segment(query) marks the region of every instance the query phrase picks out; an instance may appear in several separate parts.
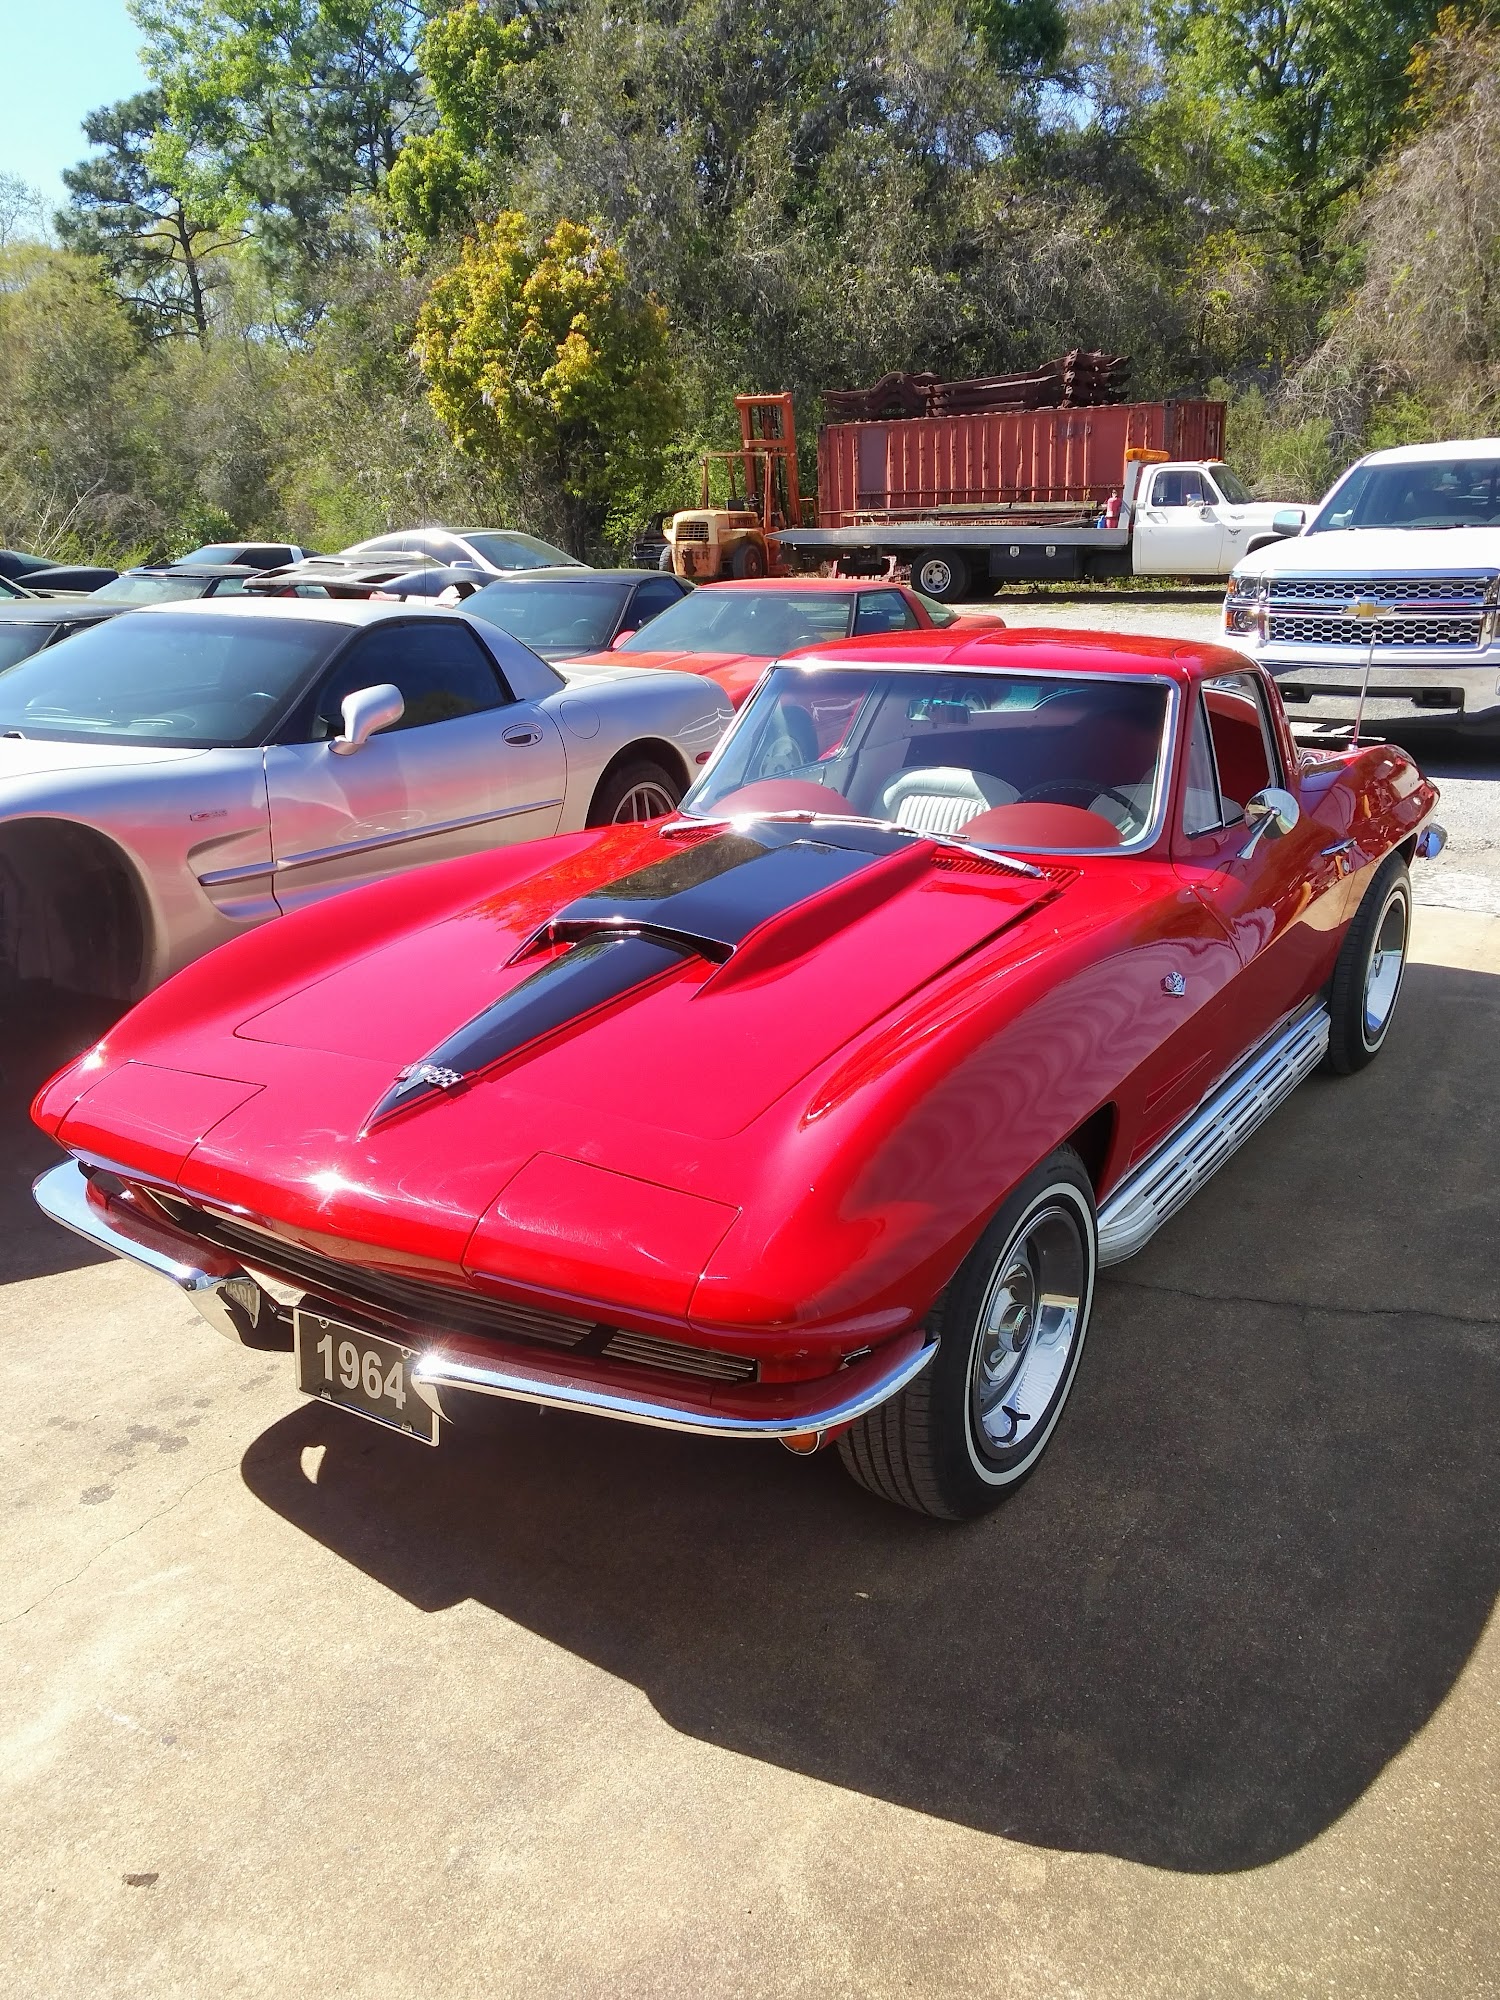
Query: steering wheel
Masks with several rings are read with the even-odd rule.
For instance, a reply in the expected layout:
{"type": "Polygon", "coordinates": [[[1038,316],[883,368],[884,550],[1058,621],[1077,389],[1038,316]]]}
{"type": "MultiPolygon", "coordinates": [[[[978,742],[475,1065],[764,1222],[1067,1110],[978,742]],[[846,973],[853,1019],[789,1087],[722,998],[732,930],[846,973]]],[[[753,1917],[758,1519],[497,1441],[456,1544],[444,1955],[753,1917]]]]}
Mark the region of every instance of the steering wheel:
{"type": "Polygon", "coordinates": [[[1087,796],[1090,801],[1100,796],[1112,799],[1134,817],[1137,811],[1136,803],[1117,789],[1084,779],[1063,779],[1051,780],[1021,793],[1015,803],[1022,804],[1040,800],[1051,794],[1066,792],[1087,796]]]}

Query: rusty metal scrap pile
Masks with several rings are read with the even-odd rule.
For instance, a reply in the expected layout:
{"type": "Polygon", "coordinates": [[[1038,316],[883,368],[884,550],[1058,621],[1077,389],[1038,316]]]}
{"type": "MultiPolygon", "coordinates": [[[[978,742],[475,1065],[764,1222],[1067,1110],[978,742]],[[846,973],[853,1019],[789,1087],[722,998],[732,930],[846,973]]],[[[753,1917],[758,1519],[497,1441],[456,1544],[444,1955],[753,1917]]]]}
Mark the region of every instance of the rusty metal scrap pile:
{"type": "Polygon", "coordinates": [[[865,390],[824,391],[824,416],[831,422],[869,421],[1051,408],[1092,407],[1126,400],[1131,358],[1075,349],[1030,372],[946,382],[929,373],[889,373],[865,390]]]}

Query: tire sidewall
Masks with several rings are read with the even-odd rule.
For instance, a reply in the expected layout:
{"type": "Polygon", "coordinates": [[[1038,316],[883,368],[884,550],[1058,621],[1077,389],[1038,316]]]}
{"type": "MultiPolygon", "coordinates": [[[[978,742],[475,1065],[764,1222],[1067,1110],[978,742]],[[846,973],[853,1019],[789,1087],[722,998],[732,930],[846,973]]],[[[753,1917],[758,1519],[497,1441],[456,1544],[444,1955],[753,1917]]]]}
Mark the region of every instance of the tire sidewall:
{"type": "Polygon", "coordinates": [[[957,1510],[965,1514],[987,1510],[996,1500],[1027,1477],[1047,1448],[1076,1380],[1088,1331],[1098,1272],[1097,1224],[1091,1184],[1080,1160],[1066,1152],[1052,1156],[1007,1199],[954,1280],[944,1309],[942,1342],[933,1366],[932,1394],[935,1420],[940,1428],[944,1483],[952,1488],[957,1510]],[[1045,1416],[1015,1455],[1001,1458],[982,1452],[975,1436],[970,1381],[980,1330],[979,1315],[993,1278],[1017,1240],[1041,1210],[1070,1206],[1078,1219],[1085,1260],[1083,1295],[1072,1351],[1045,1416]]]}
{"type": "Polygon", "coordinates": [[[1369,1058],[1378,1053],[1387,1037],[1398,1007],[1408,963],[1412,914],[1412,900],[1409,875],[1403,867],[1383,885],[1378,878],[1372,886],[1371,902],[1374,910],[1359,970],[1356,999],[1358,1010],[1356,1026],[1361,1047],[1369,1058]],[[1402,942],[1402,959],[1396,986],[1381,1027],[1372,1041],[1366,1029],[1365,999],[1370,967],[1389,909],[1397,901],[1404,904],[1404,932],[1402,942]]]}

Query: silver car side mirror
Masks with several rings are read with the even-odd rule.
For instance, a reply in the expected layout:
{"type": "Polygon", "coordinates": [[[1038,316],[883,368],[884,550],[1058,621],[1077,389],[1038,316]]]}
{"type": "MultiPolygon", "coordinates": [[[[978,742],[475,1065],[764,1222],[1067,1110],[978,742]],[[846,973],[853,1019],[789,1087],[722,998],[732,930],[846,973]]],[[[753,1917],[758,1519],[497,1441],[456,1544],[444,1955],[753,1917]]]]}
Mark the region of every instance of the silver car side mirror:
{"type": "Polygon", "coordinates": [[[1300,805],[1291,793],[1279,787],[1269,786],[1257,792],[1249,801],[1245,809],[1246,820],[1253,828],[1252,836],[1241,853],[1240,859],[1250,859],[1261,839],[1279,839],[1293,830],[1300,818],[1300,805]]]}
{"type": "Polygon", "coordinates": [[[1276,511],[1272,519],[1272,529],[1278,536],[1293,536],[1300,535],[1303,529],[1305,520],[1304,510],[1300,508],[1284,508],[1276,511]]]}
{"type": "Polygon", "coordinates": [[[404,716],[404,699],[399,689],[392,684],[380,684],[352,692],[343,699],[341,706],[343,733],[330,741],[330,749],[337,754],[350,754],[362,747],[374,733],[390,727],[404,716]]]}

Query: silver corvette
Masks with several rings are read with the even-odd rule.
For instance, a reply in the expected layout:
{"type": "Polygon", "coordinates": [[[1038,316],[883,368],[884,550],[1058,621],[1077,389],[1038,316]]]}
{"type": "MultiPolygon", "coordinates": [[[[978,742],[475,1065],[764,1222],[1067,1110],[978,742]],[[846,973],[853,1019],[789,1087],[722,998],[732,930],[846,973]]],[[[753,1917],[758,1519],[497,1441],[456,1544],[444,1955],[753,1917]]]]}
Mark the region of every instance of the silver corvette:
{"type": "Polygon", "coordinates": [[[613,668],[558,671],[504,633],[454,610],[393,603],[238,598],[228,605],[176,603],[140,610],[85,631],[0,675],[0,1000],[30,982],[127,1002],[211,947],[281,913],[397,870],[491,846],[670,810],[732,716],[724,692],[698,675],[613,668]]]}

